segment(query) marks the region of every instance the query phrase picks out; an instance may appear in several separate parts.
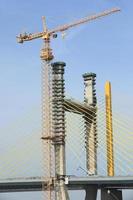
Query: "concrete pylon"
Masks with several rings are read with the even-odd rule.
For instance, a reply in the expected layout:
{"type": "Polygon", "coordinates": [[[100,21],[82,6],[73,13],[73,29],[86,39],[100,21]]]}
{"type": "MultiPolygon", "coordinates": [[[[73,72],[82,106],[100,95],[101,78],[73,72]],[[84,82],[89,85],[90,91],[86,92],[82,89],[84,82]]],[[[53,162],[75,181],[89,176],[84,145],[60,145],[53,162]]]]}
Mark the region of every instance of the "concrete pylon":
{"type": "Polygon", "coordinates": [[[97,127],[96,120],[97,115],[96,112],[96,106],[97,102],[96,97],[96,92],[95,88],[96,80],[96,74],[92,73],[86,73],[83,75],[85,88],[84,89],[84,103],[88,106],[92,107],[93,109],[93,111],[91,111],[85,114],[84,119],[85,117],[85,125],[86,131],[85,135],[86,141],[86,167],[89,175],[96,175],[97,173],[97,130],[96,125],[97,127]]]}
{"type": "Polygon", "coordinates": [[[64,71],[65,63],[61,62],[56,62],[52,64],[52,74],[53,78],[52,83],[52,91],[53,97],[52,101],[53,105],[52,113],[53,119],[53,137],[52,141],[54,146],[55,152],[55,200],[69,200],[69,197],[67,189],[65,184],[66,168],[65,149],[65,113],[63,103],[64,105],[64,71]]]}

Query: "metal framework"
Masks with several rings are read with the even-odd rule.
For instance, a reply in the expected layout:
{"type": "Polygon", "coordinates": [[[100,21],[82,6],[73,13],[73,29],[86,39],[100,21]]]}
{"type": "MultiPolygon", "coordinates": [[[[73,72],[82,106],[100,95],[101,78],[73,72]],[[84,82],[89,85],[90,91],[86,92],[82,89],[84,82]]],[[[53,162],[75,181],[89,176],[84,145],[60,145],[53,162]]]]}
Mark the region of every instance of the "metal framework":
{"type": "Polygon", "coordinates": [[[32,40],[40,38],[43,39],[44,43],[44,47],[42,48],[40,56],[42,60],[49,61],[53,60],[54,56],[52,52],[52,50],[50,46],[51,38],[56,38],[58,32],[62,32],[61,33],[69,29],[80,25],[97,19],[114,13],[120,11],[120,9],[118,8],[112,8],[114,9],[104,11],[104,12],[90,16],[88,16],[77,21],[69,24],[65,24],[54,29],[50,30],[48,30],[46,24],[45,17],[43,17],[43,32],[36,33],[32,33],[28,34],[27,33],[21,34],[18,36],[17,35],[17,40],[19,43],[23,43],[23,42],[32,40]]]}

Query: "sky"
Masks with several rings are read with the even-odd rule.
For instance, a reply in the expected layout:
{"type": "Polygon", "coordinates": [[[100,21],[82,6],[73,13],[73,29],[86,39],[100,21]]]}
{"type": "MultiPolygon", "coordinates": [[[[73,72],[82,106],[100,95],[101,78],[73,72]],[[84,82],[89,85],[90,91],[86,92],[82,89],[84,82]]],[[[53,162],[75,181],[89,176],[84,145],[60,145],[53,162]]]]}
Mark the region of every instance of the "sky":
{"type": "MultiPolygon", "coordinates": [[[[99,97],[104,96],[104,85],[106,80],[110,80],[112,84],[113,106],[125,112],[128,116],[132,116],[133,110],[133,94],[132,90],[133,80],[132,76],[133,72],[133,61],[132,57],[133,47],[133,1],[131,0],[85,0],[50,0],[35,0],[29,1],[23,0],[0,0],[0,72],[1,76],[0,81],[0,126],[1,134],[0,138],[4,143],[7,141],[6,147],[12,140],[12,143],[16,141],[18,137],[17,130],[13,135],[13,131],[9,131],[11,125],[15,126],[20,124],[24,131],[30,131],[39,127],[41,94],[41,62],[39,56],[42,45],[41,39],[21,44],[16,43],[16,36],[23,32],[33,33],[42,31],[42,16],[46,16],[48,29],[50,29],[62,24],[72,22],[83,17],[109,9],[113,7],[117,7],[121,8],[121,12],[114,14],[92,22],[88,23],[67,31],[65,39],[59,34],[57,39],[52,40],[52,47],[56,61],[62,61],[66,62],[65,78],[66,82],[66,94],[81,100],[83,100],[83,81],[82,74],[89,72],[93,72],[97,74],[97,92],[99,97]],[[30,118],[30,122],[25,121],[25,117],[30,118]],[[35,123],[29,123],[34,120],[35,123]]],[[[2,196],[3,199],[8,199],[8,196],[2,196]]]]}

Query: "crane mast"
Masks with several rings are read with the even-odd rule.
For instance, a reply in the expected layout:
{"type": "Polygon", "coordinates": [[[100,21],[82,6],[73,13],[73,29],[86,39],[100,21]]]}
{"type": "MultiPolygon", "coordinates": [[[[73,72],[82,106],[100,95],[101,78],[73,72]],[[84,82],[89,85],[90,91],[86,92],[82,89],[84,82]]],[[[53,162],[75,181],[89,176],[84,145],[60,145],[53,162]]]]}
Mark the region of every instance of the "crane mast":
{"type": "MultiPolygon", "coordinates": [[[[54,90],[58,89],[59,92],[64,90],[62,89],[64,88],[63,84],[61,89],[60,82],[63,83],[63,67],[61,70],[60,66],[55,66],[55,70],[53,73],[53,69],[51,63],[54,57],[50,44],[52,38],[57,38],[57,33],[66,31],[69,29],[80,25],[97,19],[114,13],[121,10],[117,8],[113,8],[113,9],[105,11],[104,12],[83,18],[75,22],[57,27],[55,29],[49,30],[46,25],[45,17],[43,17],[43,31],[35,33],[29,33],[20,34],[17,38],[18,43],[23,43],[27,41],[31,41],[32,40],[41,38],[43,41],[43,47],[41,50],[40,57],[42,61],[42,137],[44,156],[44,177],[48,182],[47,186],[47,190],[44,195],[45,199],[50,200],[56,199],[57,200],[69,200],[68,193],[64,183],[63,176],[65,173],[65,147],[63,147],[64,143],[65,143],[64,139],[64,135],[57,135],[60,143],[62,139],[62,144],[56,145],[54,149],[53,141],[55,137],[53,129],[53,124],[56,122],[52,120],[54,119],[56,113],[53,112],[53,106],[55,105],[53,100],[57,101],[57,97],[54,100],[54,95],[57,93],[54,90]],[[58,175],[58,171],[62,171],[64,174],[61,174],[61,179],[57,180],[57,182],[53,183],[53,177],[55,177],[55,174],[58,175]],[[63,162],[59,163],[59,170],[54,166],[58,165],[55,160],[60,160],[60,158],[63,162]],[[59,85],[53,85],[52,81],[55,77],[55,82],[59,83],[59,85]],[[55,186],[53,192],[51,185],[55,186]],[[52,113],[55,113],[53,118],[52,113]],[[56,74],[58,70],[58,75],[56,74]]],[[[60,99],[57,104],[59,108],[58,110],[61,109],[60,104],[60,99]]],[[[56,123],[58,122],[57,118],[59,117],[57,114],[56,123]]],[[[59,120],[65,120],[63,119],[59,118],[59,120]]],[[[43,184],[42,187],[43,189],[43,184]]]]}

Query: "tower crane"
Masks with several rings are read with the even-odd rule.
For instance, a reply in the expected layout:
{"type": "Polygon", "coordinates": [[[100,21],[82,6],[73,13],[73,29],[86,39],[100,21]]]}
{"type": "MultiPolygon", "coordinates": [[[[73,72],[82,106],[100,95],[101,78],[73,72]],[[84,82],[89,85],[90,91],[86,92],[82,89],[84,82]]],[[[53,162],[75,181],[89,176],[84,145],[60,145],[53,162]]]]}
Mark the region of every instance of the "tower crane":
{"type": "Polygon", "coordinates": [[[42,48],[40,56],[42,60],[49,61],[53,60],[54,56],[50,47],[51,38],[55,38],[57,37],[57,33],[66,31],[67,30],[74,27],[97,19],[114,13],[120,11],[120,9],[116,8],[112,8],[114,9],[104,11],[104,12],[90,16],[88,16],[73,23],[63,25],[51,30],[49,30],[47,29],[45,17],[43,17],[43,31],[41,32],[36,33],[32,33],[26,34],[28,33],[20,34],[21,35],[17,36],[17,39],[18,43],[22,43],[26,41],[34,40],[35,39],[42,38],[44,42],[44,47],[42,48]]]}
{"type": "MultiPolygon", "coordinates": [[[[54,193],[52,189],[51,185],[53,182],[52,176],[53,177],[59,173],[56,172],[57,164],[55,164],[55,169],[52,159],[55,160],[54,155],[56,157],[58,161],[60,160],[64,161],[59,163],[60,169],[60,170],[63,174],[60,175],[65,175],[65,151],[63,147],[64,143],[61,143],[61,147],[53,149],[53,147],[51,141],[53,139],[53,135],[52,131],[53,125],[52,111],[53,107],[52,102],[53,98],[52,94],[53,90],[51,82],[52,78],[52,71],[51,69],[52,67],[50,63],[53,60],[54,56],[51,47],[51,40],[52,38],[56,38],[58,33],[63,33],[69,29],[80,25],[91,21],[114,13],[119,11],[121,10],[117,8],[113,8],[113,9],[105,11],[104,12],[83,18],[73,23],[62,25],[50,30],[47,28],[46,23],[45,17],[41,18],[43,19],[43,30],[42,32],[34,33],[29,33],[20,34],[17,38],[18,43],[24,43],[24,42],[32,40],[41,38],[43,41],[43,47],[41,50],[40,57],[45,64],[42,67],[42,137],[44,146],[45,156],[44,154],[45,164],[45,171],[44,169],[46,176],[44,177],[48,178],[47,183],[48,183],[47,187],[47,191],[45,193],[45,199],[50,200],[54,199],[58,200],[62,199],[65,200],[69,200],[68,192],[64,183],[64,179],[61,178],[60,180],[54,181],[55,187],[58,186],[59,190],[55,189],[55,195],[54,193]]],[[[59,82],[59,87],[60,87],[60,83],[59,82]]],[[[57,106],[60,107],[60,105],[57,106]]],[[[42,187],[43,189],[43,184],[42,187]]],[[[60,88],[59,89],[60,92],[60,88]]]]}

